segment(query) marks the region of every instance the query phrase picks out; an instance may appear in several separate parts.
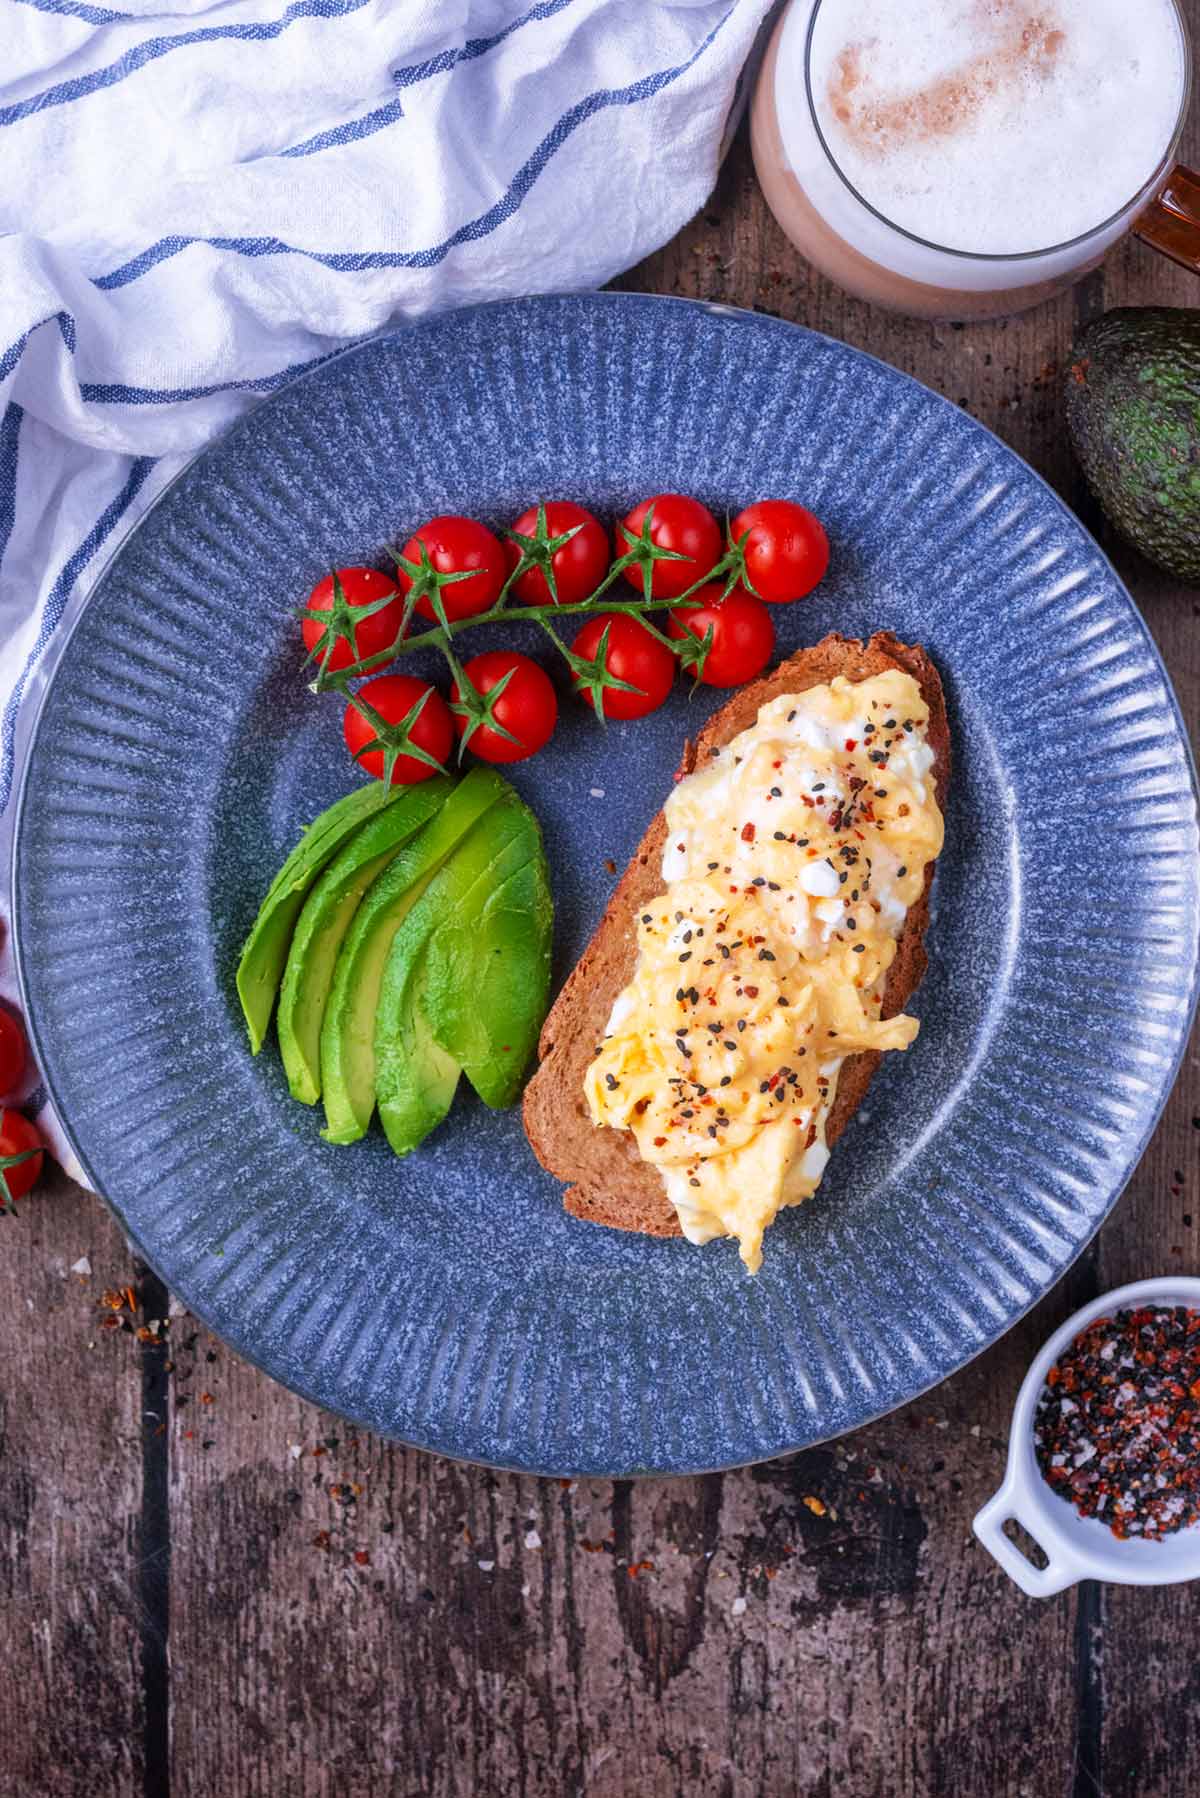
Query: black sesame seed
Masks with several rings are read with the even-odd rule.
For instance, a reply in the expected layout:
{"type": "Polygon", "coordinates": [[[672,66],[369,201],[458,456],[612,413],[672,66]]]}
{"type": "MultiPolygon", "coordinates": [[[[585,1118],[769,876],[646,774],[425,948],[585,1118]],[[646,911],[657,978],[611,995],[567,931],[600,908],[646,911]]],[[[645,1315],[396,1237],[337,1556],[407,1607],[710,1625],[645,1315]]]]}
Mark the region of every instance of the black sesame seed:
{"type": "Polygon", "coordinates": [[[760,949],[758,956],[759,961],[771,962],[775,962],[776,958],[773,952],[766,949],[760,949]]]}
{"type": "Polygon", "coordinates": [[[681,964],[686,962],[691,959],[691,951],[689,950],[679,954],[678,960],[681,964]]]}
{"type": "Polygon", "coordinates": [[[605,1077],[606,1086],[611,1091],[617,1090],[620,1084],[616,1077],[608,1072],[605,1077]]]}
{"type": "Polygon", "coordinates": [[[739,1019],[736,1026],[739,1033],[743,1033],[746,1028],[746,1021],[743,1019],[739,1019]]]}
{"type": "Polygon", "coordinates": [[[725,1039],[723,1043],[724,1048],[730,1051],[735,1051],[737,1047],[736,1043],[731,1039],[725,1039]]]}
{"type": "Polygon", "coordinates": [[[789,1006],[790,1002],[785,995],[779,995],[777,999],[777,1004],[785,1008],[789,1006]]]}
{"type": "Polygon", "coordinates": [[[908,870],[906,866],[901,866],[897,871],[898,877],[902,878],[907,875],[908,870]]]}
{"type": "Polygon", "coordinates": [[[782,841],[786,840],[786,833],[782,831],[775,831],[773,834],[773,840],[778,841],[782,841]]]}
{"type": "Polygon", "coordinates": [[[866,945],[864,944],[857,944],[853,946],[853,953],[864,953],[866,945]]]}
{"type": "Polygon", "coordinates": [[[769,791],[771,796],[775,798],[779,798],[782,797],[782,789],[777,786],[772,786],[769,791]]]}

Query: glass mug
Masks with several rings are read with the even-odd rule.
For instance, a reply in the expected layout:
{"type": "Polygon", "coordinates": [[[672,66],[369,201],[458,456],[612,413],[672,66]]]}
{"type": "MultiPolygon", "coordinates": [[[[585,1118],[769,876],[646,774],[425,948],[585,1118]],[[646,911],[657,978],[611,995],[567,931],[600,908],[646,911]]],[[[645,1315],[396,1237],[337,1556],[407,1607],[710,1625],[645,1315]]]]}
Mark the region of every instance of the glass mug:
{"type": "Polygon", "coordinates": [[[1177,0],[951,0],[792,0],[775,28],[755,87],[751,142],[759,182],[779,225],[807,260],[851,294],[899,312],[936,319],[995,317],[1026,309],[1070,286],[1130,230],[1184,266],[1200,273],[1200,177],[1174,162],[1191,95],[1191,47],[1177,0]],[[1115,29],[1126,34],[1121,81],[1094,89],[1115,29]],[[954,237],[977,239],[969,248],[947,247],[954,237]],[[1018,123],[1005,138],[1005,106],[1018,123]]]}

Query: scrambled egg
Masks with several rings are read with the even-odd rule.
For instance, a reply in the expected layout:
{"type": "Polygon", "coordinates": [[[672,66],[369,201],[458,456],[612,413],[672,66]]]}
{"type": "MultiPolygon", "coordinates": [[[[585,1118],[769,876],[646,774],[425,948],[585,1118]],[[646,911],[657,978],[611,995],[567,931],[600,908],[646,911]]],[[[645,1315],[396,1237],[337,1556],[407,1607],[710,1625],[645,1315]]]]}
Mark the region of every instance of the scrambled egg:
{"type": "Polygon", "coordinates": [[[584,1079],[593,1122],[633,1132],[643,1159],[658,1166],[689,1242],[735,1235],[748,1270],[760,1267],[763,1232],[781,1208],[812,1195],[826,1166],[825,1123],[835,1098],[842,1059],[858,1051],[904,1049],[915,1039],[919,1023],[906,1015],[880,1020],[881,995],[907,910],[922,893],[926,866],[942,849],[943,825],[930,774],[934,755],[926,740],[927,708],[911,675],[893,669],[855,684],[843,678],[773,702],[707,766],[679,783],[666,804],[665,892],[640,914],[635,976],[616,1001],[603,1042],[584,1079]]]}

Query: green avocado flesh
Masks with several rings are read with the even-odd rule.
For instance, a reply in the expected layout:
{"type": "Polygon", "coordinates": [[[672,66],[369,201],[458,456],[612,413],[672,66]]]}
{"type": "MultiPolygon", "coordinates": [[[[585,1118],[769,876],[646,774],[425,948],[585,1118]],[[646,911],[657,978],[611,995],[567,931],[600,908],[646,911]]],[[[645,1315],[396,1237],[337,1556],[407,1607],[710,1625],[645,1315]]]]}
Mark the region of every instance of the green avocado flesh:
{"type": "Polygon", "coordinates": [[[314,1105],[320,1096],[320,1035],[338,953],[364,894],[401,847],[443,806],[453,787],[447,779],[435,778],[415,786],[400,789],[398,798],[357,830],[319,877],[305,900],[292,936],[279,996],[276,1026],[281,1055],[293,1098],[314,1105]]]}
{"type": "Polygon", "coordinates": [[[288,953],[294,926],[309,888],[325,866],[365,821],[397,801],[404,789],[388,789],[377,781],[357,789],[321,813],[306,829],[267,892],[239,959],[236,984],[254,1055],[262,1046],[288,953]]]}
{"type": "Polygon", "coordinates": [[[1200,584],[1200,309],[1116,308],[1087,327],[1077,340],[1066,371],[1067,420],[1073,445],[1090,487],[1110,520],[1145,556],[1188,584],[1200,584]]]}
{"type": "Polygon", "coordinates": [[[320,1078],[327,1123],[322,1135],[332,1143],[352,1143],[365,1133],[375,1108],[376,1084],[374,1022],[387,957],[398,929],[431,880],[468,831],[506,789],[499,776],[488,768],[473,768],[451,792],[442,808],[397,854],[369,888],[355,914],[337,958],[320,1037],[320,1078]]]}
{"type": "Polygon", "coordinates": [[[549,981],[551,905],[544,854],[536,820],[510,791],[473,828],[406,916],[390,945],[375,1016],[375,1069],[380,1118],[394,1152],[409,1154],[447,1114],[462,1070],[488,1105],[501,1106],[514,1102],[544,1014],[549,981]]]}

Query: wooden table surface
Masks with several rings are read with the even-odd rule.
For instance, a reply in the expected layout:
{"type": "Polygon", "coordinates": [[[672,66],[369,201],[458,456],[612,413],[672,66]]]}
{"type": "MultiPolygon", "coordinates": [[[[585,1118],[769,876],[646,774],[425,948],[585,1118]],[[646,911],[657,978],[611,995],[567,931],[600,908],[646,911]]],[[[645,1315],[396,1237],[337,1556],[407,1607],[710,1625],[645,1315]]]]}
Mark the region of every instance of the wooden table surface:
{"type": "MultiPolygon", "coordinates": [[[[970,1517],[1000,1478],[1009,1410],[1030,1356],[1064,1315],[1097,1292],[1133,1277],[1200,1269],[1200,1062],[1194,1048],[1140,1170],[1090,1250],[1023,1324],[943,1387],[858,1435],[747,1471],[659,1482],[539,1481],[460,1466],[361,1435],[267,1380],[170,1304],[97,1199],[56,1180],[0,1236],[0,1798],[293,1798],[559,1798],[914,1795],[1179,1795],[1200,1788],[1200,1668],[1193,1592],[1084,1587],[1043,1603],[1024,1598],[970,1536],[970,1517]]],[[[1085,496],[1065,438],[1059,371],[1077,326],[1117,303],[1200,304],[1198,282],[1132,241],[1061,301],[1007,323],[948,328],[894,319],[850,299],[813,274],[780,234],[757,192],[743,130],[705,214],[618,285],[715,299],[799,320],[869,350],[953,398],[1030,460],[1099,533],[1148,618],[1194,733],[1200,708],[1199,603],[1110,539],[1085,496]]]]}

